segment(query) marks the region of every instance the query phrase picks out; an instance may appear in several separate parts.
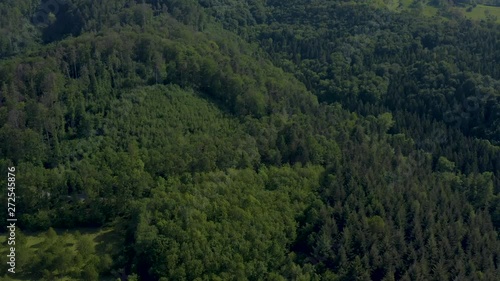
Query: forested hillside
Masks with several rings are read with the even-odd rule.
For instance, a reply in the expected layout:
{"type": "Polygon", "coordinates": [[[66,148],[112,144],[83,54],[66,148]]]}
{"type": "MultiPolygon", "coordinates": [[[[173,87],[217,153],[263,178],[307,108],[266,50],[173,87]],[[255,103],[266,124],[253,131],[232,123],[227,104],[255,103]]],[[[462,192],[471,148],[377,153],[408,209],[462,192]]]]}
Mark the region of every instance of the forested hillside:
{"type": "MultiPolygon", "coordinates": [[[[89,1],[85,0],[3,0],[0,4],[0,170],[6,175],[9,167],[16,168],[16,274],[9,273],[6,261],[0,266],[4,280],[429,280],[500,280],[500,27],[491,16],[476,21],[457,14],[448,6],[473,5],[471,1],[433,1],[440,16],[430,17],[418,12],[419,1],[411,2],[413,9],[393,9],[390,1],[306,0],[136,0],[89,1]]],[[[7,203],[8,177],[2,176],[0,198],[7,203]]],[[[4,258],[10,246],[4,239],[0,251],[4,258]]]]}

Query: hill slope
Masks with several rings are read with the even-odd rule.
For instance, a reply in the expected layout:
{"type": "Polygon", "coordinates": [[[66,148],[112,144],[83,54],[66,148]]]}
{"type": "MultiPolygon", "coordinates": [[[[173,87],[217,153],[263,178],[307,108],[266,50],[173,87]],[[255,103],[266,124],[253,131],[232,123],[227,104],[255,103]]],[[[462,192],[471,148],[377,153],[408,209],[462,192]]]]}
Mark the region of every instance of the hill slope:
{"type": "MultiPolygon", "coordinates": [[[[104,278],[139,280],[494,280],[500,279],[500,111],[499,26],[490,21],[474,22],[456,16],[447,21],[356,1],[183,1],[97,1],[71,0],[50,2],[22,0],[1,2],[0,9],[6,17],[1,21],[0,62],[0,169],[15,166],[19,234],[17,278],[28,280],[96,280],[104,278]],[[111,230],[113,238],[105,252],[87,235],[57,236],[51,227],[74,230],[83,227],[111,230]],[[21,232],[40,240],[40,248],[28,244],[21,232]]],[[[0,178],[0,184],[7,185],[7,178],[0,178]]]]}

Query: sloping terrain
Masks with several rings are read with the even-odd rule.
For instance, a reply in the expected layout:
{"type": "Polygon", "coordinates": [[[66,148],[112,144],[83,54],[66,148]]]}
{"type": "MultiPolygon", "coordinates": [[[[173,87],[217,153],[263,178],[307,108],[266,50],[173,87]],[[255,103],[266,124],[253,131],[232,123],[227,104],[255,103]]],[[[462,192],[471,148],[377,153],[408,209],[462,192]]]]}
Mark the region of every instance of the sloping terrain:
{"type": "MultiPolygon", "coordinates": [[[[500,68],[500,27],[491,21],[474,22],[458,16],[431,18],[382,4],[359,1],[162,0],[152,1],[19,0],[1,2],[0,79],[0,170],[17,167],[18,273],[4,277],[22,280],[224,280],[496,280],[500,278],[500,68]],[[93,234],[80,235],[74,231],[83,227],[94,229],[93,234]]],[[[8,179],[0,178],[0,184],[5,187],[8,179]]]]}

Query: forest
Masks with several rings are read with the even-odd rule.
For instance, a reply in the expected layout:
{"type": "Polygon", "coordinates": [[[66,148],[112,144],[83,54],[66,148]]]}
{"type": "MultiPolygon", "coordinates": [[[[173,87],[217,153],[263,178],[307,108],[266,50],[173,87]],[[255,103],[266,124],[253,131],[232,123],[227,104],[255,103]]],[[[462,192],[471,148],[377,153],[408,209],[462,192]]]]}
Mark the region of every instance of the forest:
{"type": "Polygon", "coordinates": [[[16,169],[16,274],[9,272],[7,228],[0,239],[0,280],[180,280],[233,280],[420,281],[500,280],[500,25],[492,12],[473,20],[456,9],[478,5],[495,8],[500,3],[490,0],[462,1],[266,0],[0,0],[0,186],[0,199],[5,205],[0,217],[6,223],[10,166],[16,169]],[[438,12],[431,16],[422,11],[425,4],[438,12]],[[408,4],[409,9],[393,9],[395,2],[408,4]]]}

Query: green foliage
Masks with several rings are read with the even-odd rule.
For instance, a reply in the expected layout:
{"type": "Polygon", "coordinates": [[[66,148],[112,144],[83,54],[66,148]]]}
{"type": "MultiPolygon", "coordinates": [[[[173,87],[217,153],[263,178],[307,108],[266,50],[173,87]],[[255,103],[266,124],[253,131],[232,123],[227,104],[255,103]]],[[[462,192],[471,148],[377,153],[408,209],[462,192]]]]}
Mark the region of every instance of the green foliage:
{"type": "Polygon", "coordinates": [[[181,178],[174,178],[161,182],[152,194],[152,198],[145,201],[143,206],[137,213],[137,224],[134,228],[137,270],[150,278],[166,277],[170,279],[220,278],[225,279],[235,276],[242,278],[265,278],[269,275],[278,278],[275,272],[286,264],[287,247],[295,240],[295,217],[301,213],[312,196],[322,169],[318,167],[289,167],[264,169],[257,173],[250,170],[229,170],[225,173],[221,172],[195,175],[192,179],[186,181],[181,178]]]}
{"type": "MultiPolygon", "coordinates": [[[[37,23],[33,16],[47,8],[45,1],[2,1],[0,11],[0,170],[15,165],[18,223],[23,231],[47,231],[33,246],[22,232],[18,232],[18,267],[26,280],[95,280],[126,277],[133,280],[498,280],[500,209],[500,123],[498,49],[499,29],[492,17],[482,22],[469,21],[448,1],[436,1],[439,18],[421,17],[430,11],[427,1],[413,1],[418,13],[404,11],[409,1],[266,1],[258,0],[60,1],[46,13],[47,21],[37,23]],[[100,227],[110,225],[115,233],[102,242],[86,234],[58,234],[52,228],[100,227]]],[[[475,4],[456,0],[454,4],[475,4]]]]}

